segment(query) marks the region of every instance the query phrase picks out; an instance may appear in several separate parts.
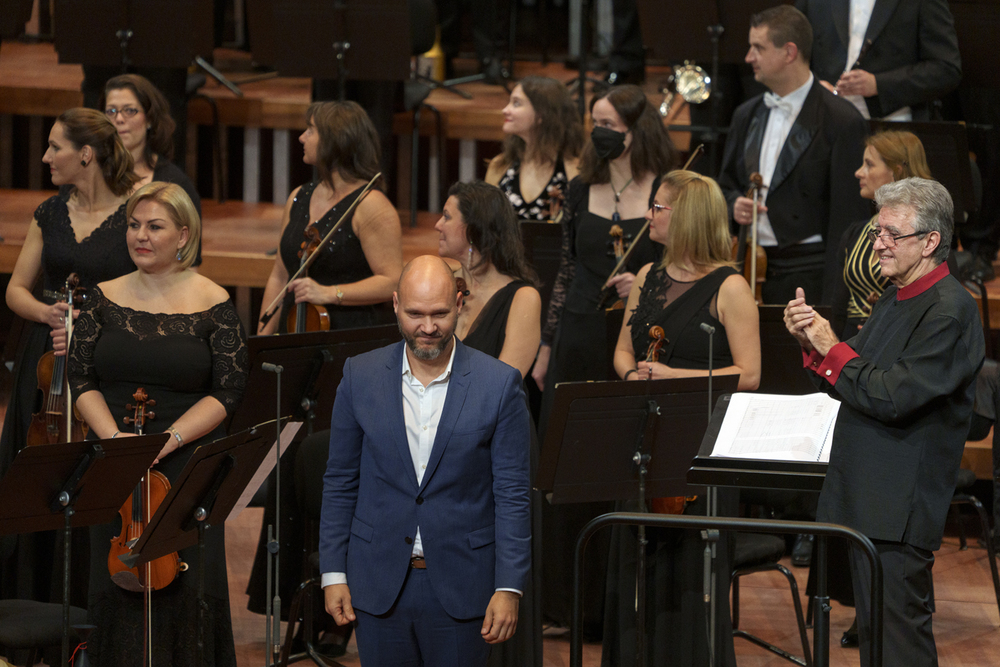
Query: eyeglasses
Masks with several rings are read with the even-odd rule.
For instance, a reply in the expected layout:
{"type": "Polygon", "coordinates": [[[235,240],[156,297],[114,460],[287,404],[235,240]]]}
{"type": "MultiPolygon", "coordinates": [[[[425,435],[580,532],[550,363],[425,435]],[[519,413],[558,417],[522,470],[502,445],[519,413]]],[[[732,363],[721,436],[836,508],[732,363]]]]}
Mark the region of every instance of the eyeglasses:
{"type": "Polygon", "coordinates": [[[106,116],[113,120],[120,113],[126,118],[131,118],[139,113],[140,109],[133,107],[125,107],[121,108],[109,107],[105,109],[106,116]]]}
{"type": "Polygon", "coordinates": [[[868,239],[874,244],[877,239],[881,238],[883,245],[888,248],[894,248],[899,240],[915,236],[922,236],[927,234],[927,232],[916,232],[904,235],[895,235],[887,231],[883,231],[878,228],[872,228],[867,233],[868,239]]]}
{"type": "Polygon", "coordinates": [[[672,207],[667,206],[658,204],[654,202],[651,206],[651,208],[653,211],[654,215],[659,212],[665,210],[672,211],[672,207]]]}

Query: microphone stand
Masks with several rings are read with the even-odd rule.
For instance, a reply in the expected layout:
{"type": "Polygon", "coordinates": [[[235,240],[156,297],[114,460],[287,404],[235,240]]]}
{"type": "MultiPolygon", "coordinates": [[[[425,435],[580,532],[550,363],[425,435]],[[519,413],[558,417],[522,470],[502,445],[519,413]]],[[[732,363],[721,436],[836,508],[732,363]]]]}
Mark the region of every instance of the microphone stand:
{"type": "MultiPolygon", "coordinates": [[[[717,601],[714,593],[717,582],[716,561],[719,531],[714,529],[701,530],[702,537],[705,542],[703,587],[704,599],[707,609],[707,627],[709,662],[710,667],[714,667],[715,663],[717,601]]],[[[713,354],[713,342],[716,328],[706,323],[702,323],[698,326],[709,336],[708,375],[708,423],[711,423],[712,409],[712,383],[714,359],[713,354]]],[[[714,485],[707,488],[707,516],[714,517],[718,515],[718,506],[717,489],[714,485]]]]}
{"type": "Polygon", "coordinates": [[[278,642],[281,636],[280,627],[281,612],[279,554],[280,544],[280,523],[281,519],[280,504],[280,485],[281,431],[281,375],[284,369],[281,365],[264,362],[261,366],[263,371],[275,373],[276,377],[277,399],[276,439],[275,446],[276,454],[274,478],[275,482],[275,523],[268,526],[267,559],[267,595],[265,615],[265,652],[270,651],[271,655],[266,660],[265,667],[277,664],[279,659],[281,646],[278,642]]]}

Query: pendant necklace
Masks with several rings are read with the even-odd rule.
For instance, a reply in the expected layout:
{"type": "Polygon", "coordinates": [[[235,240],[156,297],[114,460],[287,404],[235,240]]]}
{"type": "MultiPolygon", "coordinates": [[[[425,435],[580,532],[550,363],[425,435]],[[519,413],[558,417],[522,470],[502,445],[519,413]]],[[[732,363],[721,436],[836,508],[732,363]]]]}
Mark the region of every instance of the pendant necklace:
{"type": "Polygon", "coordinates": [[[630,177],[623,187],[619,190],[615,190],[614,186],[609,177],[609,184],[611,185],[614,199],[614,212],[612,216],[612,221],[616,223],[621,222],[621,217],[618,208],[621,195],[624,191],[633,181],[634,177],[630,176],[630,177]]]}

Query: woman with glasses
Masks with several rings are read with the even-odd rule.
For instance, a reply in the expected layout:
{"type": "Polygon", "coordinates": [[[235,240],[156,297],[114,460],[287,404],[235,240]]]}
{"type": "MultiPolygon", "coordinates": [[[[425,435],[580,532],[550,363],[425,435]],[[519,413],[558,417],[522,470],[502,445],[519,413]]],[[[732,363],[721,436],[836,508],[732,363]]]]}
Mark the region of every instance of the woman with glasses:
{"type": "MultiPolygon", "coordinates": [[[[614,357],[616,373],[625,381],[707,376],[710,363],[715,374],[739,374],[739,391],[753,391],[759,384],[761,368],[758,312],[750,286],[732,266],[726,202],[715,180],[690,171],[677,170],[665,175],[648,213],[650,239],[666,247],[662,260],[640,268],[631,290],[614,357]],[[662,326],[666,338],[656,362],[647,359],[651,326],[662,326]],[[712,344],[702,325],[715,328],[712,344]]],[[[703,542],[698,531],[671,529],[647,529],[647,656],[649,665],[709,665],[708,621],[703,600],[703,542]]],[[[613,528],[605,609],[603,666],[635,665],[635,635],[636,537],[632,528],[613,528]]],[[[719,576],[714,594],[717,601],[715,665],[735,665],[729,607],[729,576],[719,576]]],[[[717,547],[717,572],[730,573],[732,543],[724,534],[717,547]]],[[[706,500],[701,496],[690,502],[678,499],[672,513],[706,515],[706,500]]],[[[719,493],[719,514],[735,515],[735,493],[719,493]]],[[[635,501],[619,507],[624,511],[637,511],[635,501]]],[[[654,512],[666,504],[653,499],[654,512]]]]}
{"type": "MultiPolygon", "coordinates": [[[[15,379],[0,441],[0,476],[26,441],[32,413],[40,411],[36,375],[37,362],[48,349],[55,349],[57,356],[66,354],[65,319],[68,307],[61,291],[71,273],[77,274],[81,287],[87,288],[136,270],[127,249],[125,204],[136,182],[132,159],[115,128],[102,112],[76,107],[61,114],[52,127],[43,161],[50,169],[53,185],[66,187],[66,194],[49,197],[37,207],[5,293],[8,307],[30,324],[22,336],[15,368],[15,379]],[[40,276],[42,293],[33,291],[40,276]]],[[[7,586],[23,587],[17,597],[49,600],[53,550],[50,537],[49,547],[38,545],[38,554],[14,560],[34,564],[31,573],[5,568],[0,598],[15,592],[7,586]]],[[[41,543],[28,536],[20,537],[26,543],[41,543]]],[[[73,604],[85,606],[85,600],[74,598],[73,604]]]]}
{"type": "MultiPolygon", "coordinates": [[[[869,232],[878,219],[876,214],[869,220],[861,220],[849,227],[842,237],[838,260],[842,263],[843,281],[834,295],[832,325],[835,331],[841,332],[841,339],[846,340],[854,336],[869,316],[872,306],[890,282],[882,274],[869,232]]],[[[932,178],[923,146],[917,135],[904,131],[884,131],[868,137],[862,164],[854,174],[859,179],[860,193],[864,199],[874,200],[876,190],[887,183],[910,177],[932,178]]],[[[883,234],[883,240],[887,246],[894,245],[893,237],[883,234]]]]}
{"type": "Polygon", "coordinates": [[[519,219],[540,221],[557,220],[568,184],[578,173],[577,159],[583,144],[583,127],[573,101],[563,83],[547,77],[527,76],[515,87],[503,112],[504,120],[502,129],[505,135],[502,153],[491,160],[485,179],[489,183],[498,186],[509,199],[519,219]]]}

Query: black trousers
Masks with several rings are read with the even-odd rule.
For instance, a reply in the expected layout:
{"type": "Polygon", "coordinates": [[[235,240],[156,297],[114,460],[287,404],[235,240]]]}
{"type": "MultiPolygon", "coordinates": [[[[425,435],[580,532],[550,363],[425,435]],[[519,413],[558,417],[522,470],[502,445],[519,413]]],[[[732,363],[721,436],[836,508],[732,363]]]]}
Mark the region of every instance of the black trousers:
{"type": "MultiPolygon", "coordinates": [[[[936,647],[932,630],[932,615],[934,608],[932,569],[934,561],[933,552],[903,543],[893,543],[873,540],[883,567],[883,658],[886,664],[905,665],[909,667],[938,667],[936,647]]],[[[872,630],[870,614],[871,594],[871,568],[864,553],[852,545],[851,550],[851,568],[854,585],[860,647],[861,667],[870,667],[869,653],[872,630]]]]}

